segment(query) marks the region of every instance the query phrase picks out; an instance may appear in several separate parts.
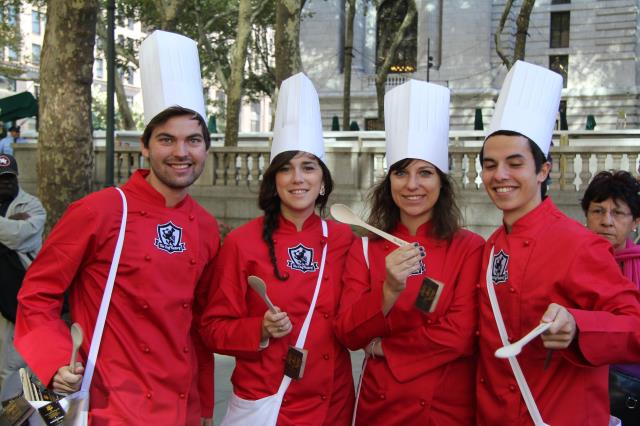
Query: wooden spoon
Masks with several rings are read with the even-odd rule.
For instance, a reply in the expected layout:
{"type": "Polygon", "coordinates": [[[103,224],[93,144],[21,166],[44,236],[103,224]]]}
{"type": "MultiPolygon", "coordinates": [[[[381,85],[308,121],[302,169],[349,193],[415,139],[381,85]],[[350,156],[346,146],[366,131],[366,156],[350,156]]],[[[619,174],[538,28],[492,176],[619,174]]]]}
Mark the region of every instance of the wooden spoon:
{"type": "Polygon", "coordinates": [[[544,332],[551,326],[551,323],[541,323],[518,341],[500,348],[495,352],[495,356],[499,358],[507,358],[516,356],[520,353],[524,345],[525,345],[544,332]]]}
{"type": "Polygon", "coordinates": [[[366,223],[351,210],[348,206],[341,204],[333,204],[330,209],[331,214],[335,220],[347,224],[361,227],[399,246],[407,245],[409,243],[401,239],[376,228],[366,223]]]}
{"type": "Polygon", "coordinates": [[[272,313],[277,313],[277,312],[273,304],[269,298],[266,291],[266,285],[262,279],[256,276],[248,276],[248,282],[251,288],[259,294],[266,304],[272,313]]]}
{"type": "Polygon", "coordinates": [[[70,330],[71,332],[72,342],[73,346],[71,355],[70,366],[71,370],[75,372],[75,366],[76,358],[78,350],[82,344],[83,340],[83,333],[82,329],[78,323],[73,323],[70,330]]]}

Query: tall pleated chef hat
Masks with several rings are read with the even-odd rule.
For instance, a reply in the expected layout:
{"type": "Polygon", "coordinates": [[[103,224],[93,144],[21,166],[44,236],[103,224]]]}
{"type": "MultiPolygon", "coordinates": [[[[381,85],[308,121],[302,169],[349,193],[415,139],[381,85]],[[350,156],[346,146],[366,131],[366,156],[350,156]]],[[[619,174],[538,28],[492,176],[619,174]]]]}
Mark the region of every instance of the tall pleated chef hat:
{"type": "Polygon", "coordinates": [[[561,75],[548,69],[519,60],[512,66],[505,79],[497,101],[490,127],[487,134],[487,138],[497,131],[505,130],[517,132],[529,138],[540,148],[544,155],[548,155],[560,100],[563,80],[561,75]]]}
{"type": "Polygon", "coordinates": [[[139,57],[144,110],[145,125],[159,113],[171,106],[179,106],[196,111],[202,118],[206,120],[204,100],[201,78],[199,57],[196,42],[179,34],[156,30],[141,43],[139,57]]]}
{"type": "Polygon", "coordinates": [[[444,173],[448,173],[449,167],[448,155],[449,111],[450,92],[448,88],[434,84],[416,80],[411,80],[387,92],[384,99],[387,164],[391,166],[398,161],[408,158],[420,159],[431,163],[444,173]]]}
{"type": "Polygon", "coordinates": [[[323,133],[318,94],[309,78],[302,73],[298,73],[283,81],[281,85],[278,97],[273,133],[270,162],[279,154],[286,151],[302,151],[310,153],[318,157],[321,161],[325,162],[323,133]]]}

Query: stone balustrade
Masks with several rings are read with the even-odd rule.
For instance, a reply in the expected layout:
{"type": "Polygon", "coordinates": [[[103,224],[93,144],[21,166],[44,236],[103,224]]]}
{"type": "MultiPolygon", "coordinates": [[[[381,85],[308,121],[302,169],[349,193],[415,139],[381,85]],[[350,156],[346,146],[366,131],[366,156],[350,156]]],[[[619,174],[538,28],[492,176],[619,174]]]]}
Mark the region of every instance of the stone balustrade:
{"type": "MultiPolygon", "coordinates": [[[[270,133],[256,133],[247,135],[241,134],[238,147],[224,147],[221,135],[214,135],[211,148],[203,173],[191,190],[192,194],[218,218],[234,226],[260,214],[256,201],[261,177],[269,161],[270,133]]],[[[578,205],[581,194],[592,177],[599,171],[607,169],[625,169],[636,173],[640,152],[640,129],[603,132],[559,132],[554,135],[551,194],[558,205],[566,212],[581,221],[582,215],[578,205]]],[[[346,203],[363,213],[366,196],[370,188],[385,174],[386,166],[384,144],[384,132],[325,132],[326,160],[335,183],[332,201],[346,203]]],[[[500,222],[500,213],[490,202],[480,181],[479,153],[484,137],[483,132],[467,131],[452,131],[450,135],[450,173],[458,190],[460,204],[468,227],[487,236],[500,222]]],[[[138,168],[146,167],[146,161],[139,152],[139,132],[118,132],[114,179],[121,184],[138,168]]],[[[37,178],[35,164],[37,144],[18,144],[16,151],[21,170],[21,184],[29,191],[35,191],[37,178]]],[[[96,154],[94,186],[97,190],[104,185],[104,147],[99,134],[96,138],[96,154]]]]}

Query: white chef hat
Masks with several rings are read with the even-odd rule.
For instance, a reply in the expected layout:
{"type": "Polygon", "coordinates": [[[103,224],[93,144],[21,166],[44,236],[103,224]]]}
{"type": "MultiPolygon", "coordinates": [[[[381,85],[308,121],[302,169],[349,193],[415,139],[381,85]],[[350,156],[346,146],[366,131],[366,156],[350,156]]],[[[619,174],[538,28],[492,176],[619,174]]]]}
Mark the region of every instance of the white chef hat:
{"type": "Polygon", "coordinates": [[[202,118],[206,118],[198,52],[196,42],[179,34],[156,30],[141,43],[139,57],[144,110],[145,125],[159,113],[171,106],[179,106],[193,110],[200,114],[202,118]]]}
{"type": "Polygon", "coordinates": [[[537,144],[546,157],[548,154],[560,100],[563,83],[561,75],[548,69],[522,61],[516,61],[506,76],[496,104],[495,110],[487,136],[502,130],[517,132],[527,137],[537,144]]]}
{"type": "Polygon", "coordinates": [[[391,166],[398,161],[408,158],[422,159],[431,163],[444,173],[448,173],[448,154],[449,110],[450,92],[448,88],[434,84],[416,80],[411,80],[387,92],[384,99],[387,164],[391,166]]]}
{"type": "Polygon", "coordinates": [[[318,95],[310,79],[301,72],[283,81],[280,88],[273,131],[273,140],[271,148],[271,161],[279,154],[286,151],[304,151],[314,155],[324,162],[324,145],[321,116],[318,95]]]}

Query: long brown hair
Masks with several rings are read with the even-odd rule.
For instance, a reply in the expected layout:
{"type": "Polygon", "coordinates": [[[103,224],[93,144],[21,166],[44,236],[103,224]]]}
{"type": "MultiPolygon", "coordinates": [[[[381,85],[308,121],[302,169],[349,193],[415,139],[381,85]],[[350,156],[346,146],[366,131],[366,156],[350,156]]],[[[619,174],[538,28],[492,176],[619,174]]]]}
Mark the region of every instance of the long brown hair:
{"type": "MultiPolygon", "coordinates": [[[[289,278],[287,273],[283,274],[278,270],[273,239],[273,233],[278,227],[278,220],[281,208],[281,201],[277,193],[276,180],[276,176],[282,167],[286,165],[297,155],[303,151],[286,151],[277,155],[271,162],[269,166],[264,173],[260,188],[258,202],[259,207],[264,213],[264,220],[262,238],[268,246],[270,259],[274,269],[274,274],[278,279],[283,281],[289,278]]],[[[333,182],[330,172],[324,163],[318,157],[313,156],[318,162],[323,173],[324,195],[320,195],[316,198],[315,205],[319,210],[321,215],[324,215],[329,196],[333,188],[333,182]]]]}
{"type": "MultiPolygon", "coordinates": [[[[389,169],[384,179],[374,187],[368,198],[371,209],[368,219],[368,223],[387,232],[392,231],[397,225],[400,220],[400,210],[393,200],[391,192],[391,174],[397,171],[406,169],[416,159],[408,158],[394,163],[389,169]]],[[[455,200],[455,194],[454,185],[449,176],[435,167],[441,182],[440,194],[433,208],[432,223],[429,233],[437,239],[451,241],[454,235],[461,228],[461,212],[455,200]]]]}

